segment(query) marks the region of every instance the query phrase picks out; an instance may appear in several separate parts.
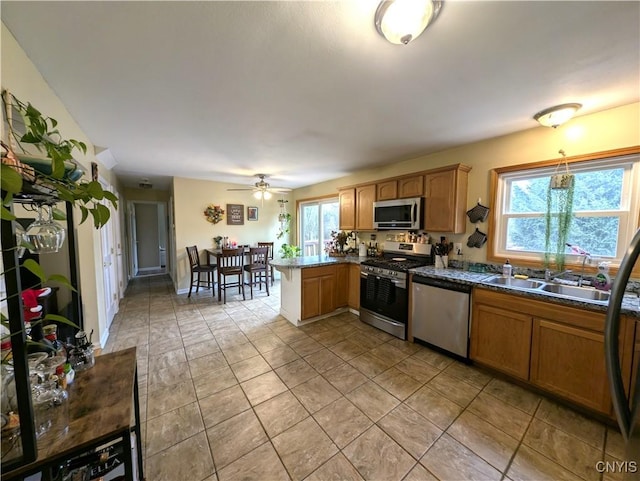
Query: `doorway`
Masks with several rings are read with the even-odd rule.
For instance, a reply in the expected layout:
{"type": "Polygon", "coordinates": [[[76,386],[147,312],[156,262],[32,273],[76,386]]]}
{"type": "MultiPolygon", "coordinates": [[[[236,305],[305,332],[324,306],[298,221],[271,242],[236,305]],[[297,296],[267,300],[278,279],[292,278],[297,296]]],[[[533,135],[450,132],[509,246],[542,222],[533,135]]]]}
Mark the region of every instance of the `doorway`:
{"type": "Polygon", "coordinates": [[[134,277],[165,274],[168,270],[167,247],[167,207],[165,202],[131,201],[129,211],[130,217],[131,245],[131,272],[134,277]]]}

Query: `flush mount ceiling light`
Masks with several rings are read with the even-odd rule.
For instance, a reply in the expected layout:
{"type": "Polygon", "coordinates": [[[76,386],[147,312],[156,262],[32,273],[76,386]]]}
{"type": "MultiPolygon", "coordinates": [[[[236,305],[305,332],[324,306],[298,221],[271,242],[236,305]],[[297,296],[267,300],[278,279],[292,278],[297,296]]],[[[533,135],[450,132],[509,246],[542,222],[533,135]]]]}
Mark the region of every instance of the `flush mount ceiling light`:
{"type": "Polygon", "coordinates": [[[570,120],[582,106],[580,103],[567,103],[545,109],[535,114],[533,118],[541,124],[541,125],[554,128],[570,120]]]}
{"type": "Polygon", "coordinates": [[[375,14],[375,25],[378,32],[391,43],[396,44],[406,44],[420,35],[438,16],[442,7],[443,1],[439,0],[383,0],[379,5],[375,14]]]}

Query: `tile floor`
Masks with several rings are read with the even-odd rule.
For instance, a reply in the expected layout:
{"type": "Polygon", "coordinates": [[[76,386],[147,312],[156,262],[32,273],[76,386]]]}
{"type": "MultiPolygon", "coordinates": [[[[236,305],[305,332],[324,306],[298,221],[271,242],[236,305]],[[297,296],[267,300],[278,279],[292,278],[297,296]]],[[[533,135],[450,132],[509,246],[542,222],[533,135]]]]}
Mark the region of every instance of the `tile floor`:
{"type": "Polygon", "coordinates": [[[279,315],[279,287],[277,283],[270,296],[260,291],[252,301],[230,296],[226,305],[219,304],[206,289],[196,296],[176,295],[167,276],[136,278],[129,287],[104,352],[137,346],[140,383],[142,428],[146,478],[150,481],[310,480],[500,480],[595,480],[621,479],[595,470],[597,461],[623,460],[622,439],[618,432],[537,395],[423,347],[404,342],[362,323],[352,314],[341,314],[297,329],[279,315]]]}

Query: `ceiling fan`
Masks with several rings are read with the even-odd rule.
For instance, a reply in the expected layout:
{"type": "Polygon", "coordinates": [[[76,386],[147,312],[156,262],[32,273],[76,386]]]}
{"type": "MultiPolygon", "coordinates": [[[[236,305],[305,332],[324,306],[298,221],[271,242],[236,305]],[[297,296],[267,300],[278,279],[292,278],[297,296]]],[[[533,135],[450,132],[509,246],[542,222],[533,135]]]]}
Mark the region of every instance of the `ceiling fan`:
{"type": "Polygon", "coordinates": [[[270,187],[269,183],[265,181],[266,174],[256,174],[260,181],[254,183],[254,187],[244,188],[231,188],[226,190],[231,191],[253,191],[253,195],[257,200],[266,199],[270,199],[274,193],[280,194],[281,193],[288,193],[293,189],[286,188],[282,188],[270,187]]]}

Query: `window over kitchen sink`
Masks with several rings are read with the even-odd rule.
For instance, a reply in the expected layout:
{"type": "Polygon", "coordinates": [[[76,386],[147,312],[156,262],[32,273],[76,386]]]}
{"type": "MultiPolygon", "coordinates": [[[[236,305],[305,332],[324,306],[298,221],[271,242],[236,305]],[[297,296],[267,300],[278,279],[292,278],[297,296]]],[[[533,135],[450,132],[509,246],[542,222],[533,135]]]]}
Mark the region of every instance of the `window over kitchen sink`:
{"type": "MultiPolygon", "coordinates": [[[[617,263],[624,256],[624,250],[638,227],[640,207],[640,152],[636,148],[619,150],[596,155],[569,158],[569,167],[575,182],[573,205],[573,217],[568,238],[570,243],[578,245],[595,257],[617,263]]],[[[496,215],[493,220],[490,250],[490,257],[496,259],[505,258],[543,262],[545,243],[545,216],[547,201],[547,190],[551,176],[556,172],[557,160],[496,169],[492,172],[493,198],[496,215]]],[[[567,262],[578,261],[578,257],[567,254],[567,262]]]]}

